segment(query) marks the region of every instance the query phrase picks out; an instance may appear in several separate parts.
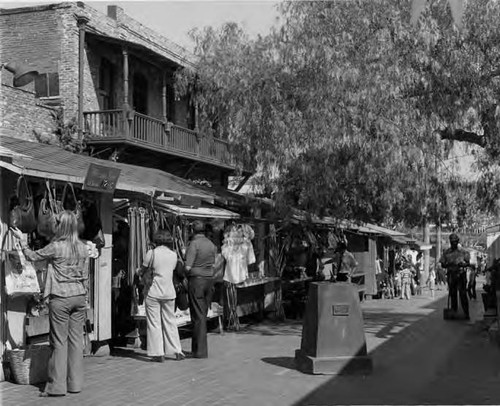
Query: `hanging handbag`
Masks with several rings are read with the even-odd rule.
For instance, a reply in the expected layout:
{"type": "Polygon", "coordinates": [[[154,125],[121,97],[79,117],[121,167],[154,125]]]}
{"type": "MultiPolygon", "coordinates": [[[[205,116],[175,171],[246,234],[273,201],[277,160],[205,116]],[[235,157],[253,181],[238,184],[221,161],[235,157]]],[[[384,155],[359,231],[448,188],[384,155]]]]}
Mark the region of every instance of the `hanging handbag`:
{"type": "Polygon", "coordinates": [[[154,261],[155,255],[155,251],[153,248],[151,258],[148,264],[147,268],[146,268],[141,272],[143,273],[139,273],[139,282],[143,287],[143,294],[145,299],[153,281],[154,261]]]}
{"type": "Polygon", "coordinates": [[[178,310],[184,311],[189,308],[188,285],[187,277],[185,277],[184,266],[183,262],[178,259],[176,267],[173,273],[173,282],[176,293],[175,306],[178,310]]]}
{"type": "Polygon", "coordinates": [[[28,184],[24,176],[19,176],[17,183],[16,195],[18,199],[18,203],[11,211],[9,217],[9,224],[10,226],[19,228],[23,233],[29,233],[35,230],[37,225],[35,215],[33,197],[28,184]],[[25,188],[24,195],[21,191],[23,184],[25,188]]]}
{"type": "Polygon", "coordinates": [[[212,267],[213,275],[213,279],[215,283],[218,283],[223,281],[225,266],[225,261],[224,256],[220,253],[216,253],[214,263],[212,267]]]}
{"type": "Polygon", "coordinates": [[[46,184],[46,188],[44,196],[41,201],[38,213],[37,226],[37,230],[40,235],[49,239],[50,240],[54,236],[55,232],[56,219],[56,215],[60,213],[63,209],[61,202],[55,200],[52,194],[49,182],[47,180],[46,184]]]}
{"type": "Polygon", "coordinates": [[[62,196],[61,201],[62,206],[64,210],[70,210],[74,213],[77,218],[78,224],[78,232],[81,236],[85,228],[85,225],[83,221],[82,211],[80,202],[77,199],[72,183],[68,182],[64,187],[62,196]],[[68,186],[71,192],[73,199],[73,203],[72,209],[68,208],[68,203],[67,194],[68,186]]]}
{"type": "Polygon", "coordinates": [[[17,245],[16,251],[8,253],[5,269],[5,289],[8,296],[12,297],[22,295],[27,295],[41,293],[35,268],[31,262],[27,261],[21,249],[17,245]]]}

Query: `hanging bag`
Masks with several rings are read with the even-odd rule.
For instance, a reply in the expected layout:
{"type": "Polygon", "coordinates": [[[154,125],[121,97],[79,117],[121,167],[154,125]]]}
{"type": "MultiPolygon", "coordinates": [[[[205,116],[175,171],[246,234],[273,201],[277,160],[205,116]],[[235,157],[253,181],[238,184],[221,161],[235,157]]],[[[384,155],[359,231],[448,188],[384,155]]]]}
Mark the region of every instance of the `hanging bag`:
{"type": "Polygon", "coordinates": [[[35,268],[31,262],[27,261],[18,244],[16,250],[8,253],[5,268],[5,289],[8,296],[12,297],[40,293],[40,289],[35,268]]]}
{"type": "Polygon", "coordinates": [[[19,228],[23,233],[29,233],[34,231],[37,225],[35,217],[33,197],[28,184],[24,176],[19,176],[17,183],[16,195],[18,199],[18,204],[11,210],[9,218],[9,224],[10,226],[19,228]],[[25,190],[22,192],[23,185],[25,190]]]}
{"type": "Polygon", "coordinates": [[[83,220],[81,205],[76,196],[72,183],[68,182],[65,186],[62,194],[61,203],[64,210],[70,210],[74,213],[77,218],[78,224],[78,230],[79,234],[82,234],[85,228],[83,220]],[[68,209],[68,203],[67,194],[68,186],[70,190],[73,198],[74,205],[72,209],[68,209]]]}
{"type": "Polygon", "coordinates": [[[213,279],[215,283],[219,283],[223,281],[225,266],[225,259],[222,253],[216,253],[215,255],[215,259],[214,263],[212,267],[212,271],[213,279]]]}
{"type": "Polygon", "coordinates": [[[176,293],[175,306],[178,310],[184,311],[188,309],[189,307],[188,286],[188,282],[185,276],[184,266],[183,261],[179,259],[173,274],[173,282],[176,293]]]}
{"type": "Polygon", "coordinates": [[[153,248],[152,253],[152,255],[147,267],[143,272],[139,274],[139,281],[142,286],[143,284],[143,292],[144,298],[146,298],[153,281],[154,261],[155,255],[155,251],[153,248]]]}
{"type": "Polygon", "coordinates": [[[47,180],[46,184],[46,188],[44,196],[41,201],[38,213],[37,230],[40,235],[50,240],[55,234],[56,215],[60,213],[63,209],[61,202],[55,200],[52,194],[49,182],[47,180]]]}

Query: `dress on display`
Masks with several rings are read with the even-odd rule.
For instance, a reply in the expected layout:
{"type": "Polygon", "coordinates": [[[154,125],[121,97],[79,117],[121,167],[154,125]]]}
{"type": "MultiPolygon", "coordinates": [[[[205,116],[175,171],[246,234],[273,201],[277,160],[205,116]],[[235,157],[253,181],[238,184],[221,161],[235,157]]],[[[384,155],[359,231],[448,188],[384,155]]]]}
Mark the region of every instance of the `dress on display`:
{"type": "Polygon", "coordinates": [[[224,276],[224,281],[234,284],[237,284],[243,282],[248,279],[248,266],[256,262],[256,260],[251,240],[253,237],[253,230],[248,226],[235,226],[226,231],[225,236],[224,243],[222,247],[222,254],[226,261],[224,276]]]}

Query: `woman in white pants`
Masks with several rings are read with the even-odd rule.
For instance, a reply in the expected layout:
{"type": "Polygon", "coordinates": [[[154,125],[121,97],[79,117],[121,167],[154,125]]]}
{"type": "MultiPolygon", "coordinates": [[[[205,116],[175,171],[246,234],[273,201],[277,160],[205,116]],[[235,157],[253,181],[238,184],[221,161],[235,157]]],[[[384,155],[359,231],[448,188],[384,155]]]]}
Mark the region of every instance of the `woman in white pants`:
{"type": "Polygon", "coordinates": [[[173,243],[173,238],[167,230],[160,230],[154,234],[153,240],[157,244],[156,248],[147,252],[142,266],[138,271],[139,275],[144,277],[146,272],[151,272],[151,281],[145,283],[146,287],[144,292],[147,322],[147,352],[154,362],[163,362],[165,356],[170,356],[177,360],[185,359],[181,346],[179,334],[175,316],[175,302],[176,294],[173,282],[173,274],[176,270],[178,261],[177,254],[166,245],[171,247],[173,243]]]}

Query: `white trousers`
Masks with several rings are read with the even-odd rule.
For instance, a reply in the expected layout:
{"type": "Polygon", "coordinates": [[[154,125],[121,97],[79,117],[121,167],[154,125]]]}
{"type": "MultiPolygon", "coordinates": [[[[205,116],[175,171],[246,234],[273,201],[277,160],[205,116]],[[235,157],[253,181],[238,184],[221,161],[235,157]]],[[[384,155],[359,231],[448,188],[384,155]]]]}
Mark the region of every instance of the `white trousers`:
{"type": "Polygon", "coordinates": [[[147,350],[148,356],[156,356],[171,355],[182,352],[179,334],[175,316],[175,299],[164,299],[166,300],[152,298],[148,296],[145,301],[147,324],[147,350]]]}

